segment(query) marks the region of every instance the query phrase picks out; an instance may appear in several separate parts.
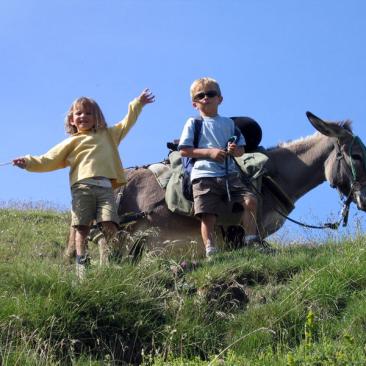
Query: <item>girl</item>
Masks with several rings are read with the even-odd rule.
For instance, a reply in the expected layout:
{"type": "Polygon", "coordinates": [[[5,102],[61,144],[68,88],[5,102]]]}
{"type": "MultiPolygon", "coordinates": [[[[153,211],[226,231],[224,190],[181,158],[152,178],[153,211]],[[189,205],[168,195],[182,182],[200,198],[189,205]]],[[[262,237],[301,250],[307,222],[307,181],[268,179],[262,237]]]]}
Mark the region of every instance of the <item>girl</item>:
{"type": "Polygon", "coordinates": [[[147,88],[129,104],[128,112],[124,119],[112,127],[108,128],[101,109],[93,99],[85,97],[79,98],[72,103],[65,119],[65,129],[71,136],[54,147],[45,154],[38,156],[29,155],[12,160],[14,165],[32,172],[46,172],[70,166],[70,182],[72,198],[72,224],[75,228],[76,260],[77,274],[79,278],[83,277],[87,260],[86,253],[86,244],[91,222],[95,220],[101,226],[108,242],[117,231],[118,220],[117,209],[113,193],[113,189],[122,185],[126,182],[121,161],[118,150],[118,145],[136,121],[138,116],[145,105],[154,102],[156,97],[147,88]]]}

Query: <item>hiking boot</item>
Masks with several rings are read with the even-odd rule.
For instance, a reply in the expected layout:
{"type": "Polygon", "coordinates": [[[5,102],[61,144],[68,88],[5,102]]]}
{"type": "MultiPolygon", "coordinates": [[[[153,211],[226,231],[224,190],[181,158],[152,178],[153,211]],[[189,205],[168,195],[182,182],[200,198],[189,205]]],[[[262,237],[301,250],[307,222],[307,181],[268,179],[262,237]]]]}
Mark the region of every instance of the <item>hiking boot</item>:
{"type": "Polygon", "coordinates": [[[90,264],[90,258],[88,255],[80,256],[77,255],[76,258],[76,274],[79,281],[83,281],[85,278],[86,270],[87,268],[90,264]]]}
{"type": "Polygon", "coordinates": [[[211,259],[218,253],[218,249],[215,247],[214,247],[211,246],[206,248],[206,257],[207,259],[211,259]]]}
{"type": "Polygon", "coordinates": [[[84,280],[85,279],[86,267],[84,264],[76,263],[76,274],[77,278],[80,282],[84,280]]]}

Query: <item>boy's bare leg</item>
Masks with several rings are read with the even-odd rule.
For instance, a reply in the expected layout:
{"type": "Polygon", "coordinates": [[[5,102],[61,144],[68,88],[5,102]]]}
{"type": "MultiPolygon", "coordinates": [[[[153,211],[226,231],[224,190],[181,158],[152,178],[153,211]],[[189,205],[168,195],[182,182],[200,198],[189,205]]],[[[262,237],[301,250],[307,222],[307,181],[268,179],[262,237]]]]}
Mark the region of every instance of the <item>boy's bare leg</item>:
{"type": "Polygon", "coordinates": [[[201,217],[201,234],[205,248],[206,252],[206,256],[209,256],[213,254],[216,250],[214,240],[214,231],[216,220],[216,216],[211,214],[202,214],[201,217]]]}
{"type": "Polygon", "coordinates": [[[110,249],[108,245],[108,243],[104,235],[101,235],[97,241],[99,249],[99,262],[100,266],[107,265],[109,264],[110,249]]]}
{"type": "Polygon", "coordinates": [[[253,196],[247,196],[244,200],[244,212],[242,218],[243,225],[245,232],[246,242],[248,238],[249,239],[254,240],[252,239],[257,239],[257,223],[256,219],[257,215],[257,199],[253,196]]]}
{"type": "Polygon", "coordinates": [[[75,237],[76,255],[79,256],[85,256],[86,254],[86,248],[87,238],[89,231],[89,227],[87,226],[77,226],[75,229],[75,237]]]}

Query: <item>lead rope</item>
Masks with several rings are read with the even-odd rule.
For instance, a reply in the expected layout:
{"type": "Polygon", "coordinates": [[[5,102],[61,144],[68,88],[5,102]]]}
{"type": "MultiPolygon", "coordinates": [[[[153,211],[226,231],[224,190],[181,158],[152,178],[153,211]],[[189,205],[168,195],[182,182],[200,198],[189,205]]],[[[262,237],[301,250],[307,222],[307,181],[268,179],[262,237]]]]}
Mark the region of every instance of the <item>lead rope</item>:
{"type": "Polygon", "coordinates": [[[288,216],[284,214],[279,210],[276,208],[274,208],[275,211],[283,217],[288,220],[294,223],[306,228],[319,229],[328,229],[337,230],[339,227],[342,221],[343,221],[343,227],[347,226],[348,221],[349,211],[350,204],[352,200],[351,196],[350,195],[346,201],[345,201],[340,213],[340,218],[338,221],[331,223],[331,222],[318,226],[306,224],[291,218],[288,216]]]}
{"type": "Polygon", "coordinates": [[[228,163],[229,158],[228,156],[228,154],[225,158],[225,182],[227,197],[227,201],[230,202],[231,202],[231,197],[229,183],[228,163]]]}
{"type": "MultiPolygon", "coordinates": [[[[325,223],[322,225],[316,226],[318,225],[312,225],[301,222],[291,218],[285,214],[275,207],[272,208],[276,211],[279,215],[288,220],[298,225],[306,228],[317,229],[328,229],[337,230],[342,222],[344,227],[348,224],[349,208],[352,201],[352,187],[346,200],[342,200],[344,203],[340,212],[340,217],[338,221],[331,223],[332,222],[325,223]]],[[[263,198],[263,194],[259,191],[251,181],[249,181],[253,189],[263,198]]]]}

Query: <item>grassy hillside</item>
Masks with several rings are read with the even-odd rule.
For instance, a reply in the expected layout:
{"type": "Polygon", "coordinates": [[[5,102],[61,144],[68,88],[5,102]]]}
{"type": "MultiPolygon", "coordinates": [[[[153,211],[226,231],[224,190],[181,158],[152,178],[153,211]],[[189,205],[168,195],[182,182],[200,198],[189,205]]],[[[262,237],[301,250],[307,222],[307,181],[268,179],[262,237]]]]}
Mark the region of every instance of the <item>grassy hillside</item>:
{"type": "MultiPolygon", "coordinates": [[[[123,364],[170,365],[366,365],[366,243],[363,235],[340,244],[330,242],[311,247],[294,245],[279,249],[275,255],[267,255],[248,249],[221,253],[214,261],[182,262],[183,258],[158,258],[152,253],[146,253],[138,264],[131,264],[127,259],[103,269],[94,262],[85,281],[80,283],[75,279],[74,266],[62,258],[67,235],[69,215],[55,212],[2,209],[0,213],[0,365],[110,365],[123,364]]],[[[91,243],[90,249],[93,258],[98,259],[97,248],[91,243]]]]}

